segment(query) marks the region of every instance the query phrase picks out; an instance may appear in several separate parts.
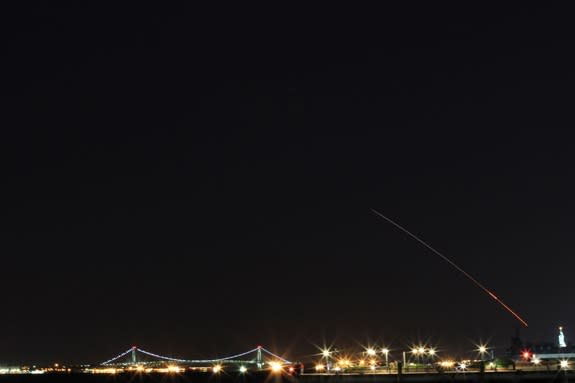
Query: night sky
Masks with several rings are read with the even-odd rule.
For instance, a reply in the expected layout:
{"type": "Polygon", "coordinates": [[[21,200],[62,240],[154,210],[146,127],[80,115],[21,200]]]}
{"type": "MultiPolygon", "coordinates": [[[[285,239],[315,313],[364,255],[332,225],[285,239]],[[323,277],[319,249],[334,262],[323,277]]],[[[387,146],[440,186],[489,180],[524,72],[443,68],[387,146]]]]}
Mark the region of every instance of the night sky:
{"type": "Polygon", "coordinates": [[[562,323],[568,341],[575,339],[573,218],[575,213],[573,106],[575,84],[572,12],[547,6],[465,8],[410,5],[405,8],[227,8],[206,10],[193,7],[45,8],[15,9],[4,49],[3,129],[0,144],[3,200],[0,221],[1,265],[0,362],[103,361],[136,344],[151,351],[182,357],[213,357],[247,350],[260,344],[296,359],[316,352],[314,345],[335,342],[340,348],[372,343],[390,345],[397,355],[411,343],[428,340],[452,355],[472,350],[480,339],[488,340],[501,355],[520,324],[476,286],[434,254],[371,212],[373,207],[421,237],[491,289],[530,323],[520,334],[527,340],[555,342],[556,327],[562,323]]]}

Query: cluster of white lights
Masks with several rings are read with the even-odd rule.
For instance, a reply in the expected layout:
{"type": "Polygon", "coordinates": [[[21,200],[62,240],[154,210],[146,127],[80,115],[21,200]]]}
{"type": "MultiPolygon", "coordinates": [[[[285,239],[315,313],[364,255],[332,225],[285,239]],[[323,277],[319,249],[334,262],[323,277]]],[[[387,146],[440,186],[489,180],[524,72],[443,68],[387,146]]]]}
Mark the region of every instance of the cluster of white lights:
{"type": "MultiPolygon", "coordinates": [[[[386,347],[380,349],[373,346],[366,346],[364,349],[363,354],[365,358],[360,359],[356,362],[358,367],[365,367],[375,371],[378,365],[377,355],[385,356],[385,362],[387,366],[390,349],[386,347]]],[[[320,354],[322,360],[315,367],[317,372],[330,371],[330,359],[335,359],[333,354],[338,351],[327,348],[322,348],[320,354]]],[[[422,356],[426,355],[430,357],[437,357],[437,351],[435,348],[420,345],[412,347],[411,352],[413,355],[422,356]]],[[[337,372],[355,365],[349,357],[342,356],[335,361],[335,364],[331,370],[337,372]]]]}
{"type": "Polygon", "coordinates": [[[426,353],[431,356],[435,356],[437,352],[434,348],[430,348],[426,349],[426,348],[422,346],[412,347],[411,353],[415,355],[425,355],[426,353]]]}

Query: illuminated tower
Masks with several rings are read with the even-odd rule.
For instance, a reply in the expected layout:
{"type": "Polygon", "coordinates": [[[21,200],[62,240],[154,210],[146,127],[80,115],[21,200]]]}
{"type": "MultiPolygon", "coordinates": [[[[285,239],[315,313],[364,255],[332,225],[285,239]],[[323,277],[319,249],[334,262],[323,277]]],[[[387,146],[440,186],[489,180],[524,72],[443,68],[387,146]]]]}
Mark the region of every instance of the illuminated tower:
{"type": "Polygon", "coordinates": [[[137,348],[138,347],[134,346],[132,347],[131,358],[131,363],[135,365],[137,362],[136,352],[137,348]]]}
{"type": "Polygon", "coordinates": [[[262,347],[260,346],[257,347],[256,362],[258,369],[260,369],[263,367],[262,350],[261,351],[262,347]]]}
{"type": "Polygon", "coordinates": [[[561,352],[563,352],[566,347],[565,338],[565,337],[562,330],[562,326],[559,326],[558,344],[560,353],[561,352]]]}

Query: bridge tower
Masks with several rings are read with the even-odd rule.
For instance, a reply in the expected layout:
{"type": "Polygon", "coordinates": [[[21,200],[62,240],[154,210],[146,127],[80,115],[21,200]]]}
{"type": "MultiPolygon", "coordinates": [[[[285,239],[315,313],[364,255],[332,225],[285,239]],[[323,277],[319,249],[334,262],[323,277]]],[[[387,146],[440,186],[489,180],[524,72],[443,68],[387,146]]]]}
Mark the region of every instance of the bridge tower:
{"type": "Polygon", "coordinates": [[[136,363],[137,365],[137,358],[136,354],[137,346],[133,346],[132,348],[131,355],[131,363],[135,365],[136,363]]]}
{"type": "Polygon", "coordinates": [[[258,346],[257,349],[256,358],[256,362],[258,369],[264,368],[263,367],[262,349],[262,346],[258,346]]]}

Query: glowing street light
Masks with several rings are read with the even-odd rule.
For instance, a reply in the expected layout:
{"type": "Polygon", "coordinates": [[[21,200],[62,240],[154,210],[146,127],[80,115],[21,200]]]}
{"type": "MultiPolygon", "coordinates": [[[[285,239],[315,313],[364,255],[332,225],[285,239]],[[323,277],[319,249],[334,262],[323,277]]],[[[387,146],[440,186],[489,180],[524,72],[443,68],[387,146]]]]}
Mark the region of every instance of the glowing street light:
{"type": "Polygon", "coordinates": [[[477,346],[476,350],[479,354],[481,362],[485,360],[485,356],[488,352],[489,349],[487,345],[481,342],[475,345],[477,346]]]}
{"type": "Polygon", "coordinates": [[[343,358],[338,361],[338,365],[342,368],[346,368],[350,366],[350,362],[349,359],[343,358]]]}
{"type": "Polygon", "coordinates": [[[384,348],[380,351],[384,354],[385,358],[385,362],[387,368],[388,366],[388,355],[390,351],[388,348],[384,348]]]}
{"type": "Polygon", "coordinates": [[[564,370],[568,369],[569,365],[569,364],[568,360],[562,360],[561,359],[560,364],[561,369],[565,369],[564,370]]]}
{"type": "Polygon", "coordinates": [[[366,349],[366,352],[368,356],[375,356],[376,354],[376,350],[373,348],[370,347],[366,349]]]}
{"type": "Polygon", "coordinates": [[[426,352],[426,350],[424,346],[419,345],[412,348],[411,353],[417,357],[417,361],[420,362],[420,358],[424,356],[426,352]]]}
{"type": "Polygon", "coordinates": [[[443,367],[448,368],[452,368],[455,364],[455,362],[451,360],[444,360],[440,362],[440,366],[443,367]]]}
{"type": "Polygon", "coordinates": [[[243,374],[247,372],[247,368],[246,367],[242,365],[241,367],[240,365],[239,372],[243,374]]]}
{"type": "Polygon", "coordinates": [[[282,366],[281,363],[277,362],[270,362],[270,365],[272,372],[276,373],[281,371],[282,370],[282,366]]]}
{"type": "Polygon", "coordinates": [[[222,370],[222,366],[218,364],[219,365],[214,365],[212,368],[213,373],[217,374],[221,372],[222,370]]]}
{"type": "Polygon", "coordinates": [[[481,361],[485,360],[484,359],[484,357],[487,352],[487,347],[483,345],[480,345],[478,349],[478,353],[479,351],[481,361]]]}
{"type": "Polygon", "coordinates": [[[377,361],[375,359],[371,359],[369,362],[370,368],[373,371],[377,370],[376,369],[377,361]]]}
{"type": "Polygon", "coordinates": [[[330,359],[332,357],[333,351],[332,352],[329,348],[325,348],[321,350],[321,353],[322,359],[325,359],[325,369],[329,372],[331,368],[330,359]]]}

